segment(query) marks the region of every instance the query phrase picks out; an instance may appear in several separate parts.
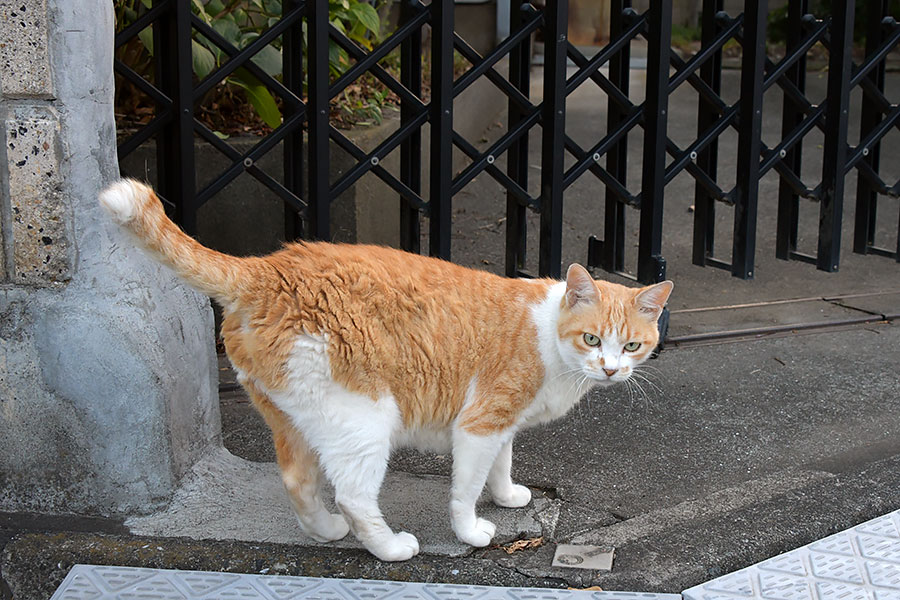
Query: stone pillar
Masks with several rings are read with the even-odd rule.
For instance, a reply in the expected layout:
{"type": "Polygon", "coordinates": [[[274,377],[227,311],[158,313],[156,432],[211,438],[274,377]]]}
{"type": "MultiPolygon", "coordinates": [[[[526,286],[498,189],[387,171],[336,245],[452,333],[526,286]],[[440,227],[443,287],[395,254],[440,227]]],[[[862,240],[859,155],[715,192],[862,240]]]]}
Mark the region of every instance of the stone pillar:
{"type": "Polygon", "coordinates": [[[109,222],[96,203],[99,190],[118,177],[113,106],[113,4],[108,0],[0,0],[0,168],[0,459],[0,511],[116,515],[153,510],[168,499],[185,471],[211,447],[221,445],[212,318],[209,301],[178,282],[170,272],[144,255],[109,222]]]}

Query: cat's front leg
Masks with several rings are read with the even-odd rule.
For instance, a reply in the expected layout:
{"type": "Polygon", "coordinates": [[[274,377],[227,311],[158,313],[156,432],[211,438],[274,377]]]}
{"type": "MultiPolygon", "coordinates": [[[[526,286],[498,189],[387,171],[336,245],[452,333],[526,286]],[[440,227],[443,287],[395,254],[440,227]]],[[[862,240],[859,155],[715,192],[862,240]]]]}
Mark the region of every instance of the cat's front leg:
{"type": "Polygon", "coordinates": [[[511,477],[512,455],[512,438],[503,445],[490,470],[487,481],[487,485],[495,504],[502,507],[517,508],[526,506],[531,501],[531,491],[525,486],[513,483],[511,477]]]}
{"type": "Polygon", "coordinates": [[[453,529],[459,540],[476,547],[483,547],[489,544],[496,531],[496,526],[488,520],[476,516],[475,505],[483,489],[492,465],[510,434],[501,434],[475,435],[460,429],[453,433],[453,471],[450,510],[453,529]]]}

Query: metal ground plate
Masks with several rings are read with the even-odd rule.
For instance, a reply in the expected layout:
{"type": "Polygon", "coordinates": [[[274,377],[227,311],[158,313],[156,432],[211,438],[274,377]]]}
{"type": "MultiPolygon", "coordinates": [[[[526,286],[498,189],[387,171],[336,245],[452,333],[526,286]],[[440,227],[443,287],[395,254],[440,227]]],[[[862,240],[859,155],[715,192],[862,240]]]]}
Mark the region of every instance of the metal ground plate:
{"type": "Polygon", "coordinates": [[[684,591],[682,596],[687,600],[900,600],[900,509],[810,544],[684,591]]]}
{"type": "Polygon", "coordinates": [[[370,580],[352,580],[152,569],[111,566],[75,565],[50,600],[96,600],[119,599],[164,600],[230,600],[286,600],[290,599],[317,600],[494,600],[678,600],[680,596],[672,594],[585,591],[530,588],[514,588],[397,582],[370,580]]]}

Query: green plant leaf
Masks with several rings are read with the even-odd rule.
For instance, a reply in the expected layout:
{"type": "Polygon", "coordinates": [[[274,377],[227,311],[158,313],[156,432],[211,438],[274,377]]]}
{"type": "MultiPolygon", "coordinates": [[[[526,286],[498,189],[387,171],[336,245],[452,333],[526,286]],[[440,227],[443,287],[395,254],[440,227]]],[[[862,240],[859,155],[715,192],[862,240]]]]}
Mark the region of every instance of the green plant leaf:
{"type": "Polygon", "coordinates": [[[275,77],[281,75],[282,71],[282,54],[280,49],[276,49],[271,46],[265,46],[260,52],[253,56],[251,60],[265,71],[269,75],[275,77]]]}
{"type": "Polygon", "coordinates": [[[153,1],[151,0],[141,0],[141,1],[145,8],[150,9],[152,8],[153,1]]]}
{"type": "Polygon", "coordinates": [[[206,12],[205,7],[202,0],[192,0],[192,5],[193,9],[203,21],[209,24],[211,20],[210,15],[206,12]]]}
{"type": "Polygon", "coordinates": [[[154,50],[152,25],[147,27],[138,33],[138,37],[150,55],[153,56],[154,50]]]}
{"type": "Polygon", "coordinates": [[[226,8],[222,0],[208,0],[205,9],[210,15],[214,17],[220,13],[226,8]]]}
{"type": "Polygon", "coordinates": [[[353,18],[367,29],[377,36],[380,31],[380,20],[378,14],[371,5],[363,2],[358,2],[349,8],[349,12],[353,15],[353,18]]]}
{"type": "Polygon", "coordinates": [[[216,67],[216,59],[210,51],[196,40],[192,40],[192,68],[197,77],[202,80],[216,67]]]}
{"type": "Polygon", "coordinates": [[[241,32],[239,27],[231,18],[223,17],[212,21],[211,26],[223,37],[235,46],[239,45],[241,37],[241,32]]]}
{"type": "Polygon", "coordinates": [[[255,108],[257,113],[269,127],[275,129],[281,124],[282,116],[272,95],[264,85],[243,67],[236,70],[232,76],[228,78],[228,81],[244,89],[248,99],[255,108]]]}

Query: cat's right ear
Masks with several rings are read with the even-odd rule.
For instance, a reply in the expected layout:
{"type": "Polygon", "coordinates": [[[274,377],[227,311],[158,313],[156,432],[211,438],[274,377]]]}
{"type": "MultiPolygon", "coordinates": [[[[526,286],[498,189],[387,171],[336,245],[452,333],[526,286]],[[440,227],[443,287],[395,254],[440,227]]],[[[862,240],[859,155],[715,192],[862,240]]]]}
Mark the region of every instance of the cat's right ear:
{"type": "Polygon", "coordinates": [[[586,269],[580,265],[573,264],[568,267],[566,281],[567,286],[566,293],[566,299],[567,307],[571,309],[577,305],[596,303],[600,301],[600,294],[594,281],[586,269]]]}

